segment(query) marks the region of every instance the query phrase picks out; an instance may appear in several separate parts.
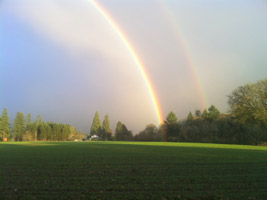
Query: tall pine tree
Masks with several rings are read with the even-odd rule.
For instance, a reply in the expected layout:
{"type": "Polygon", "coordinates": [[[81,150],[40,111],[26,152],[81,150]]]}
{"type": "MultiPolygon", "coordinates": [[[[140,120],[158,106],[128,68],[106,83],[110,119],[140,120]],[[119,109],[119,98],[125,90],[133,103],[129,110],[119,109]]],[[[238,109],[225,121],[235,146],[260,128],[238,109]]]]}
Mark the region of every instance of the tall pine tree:
{"type": "Polygon", "coordinates": [[[7,110],[8,109],[4,108],[0,121],[0,133],[2,137],[2,140],[4,140],[4,138],[8,138],[7,139],[11,137],[10,121],[7,110]]]}
{"type": "Polygon", "coordinates": [[[41,115],[38,115],[36,119],[35,123],[40,124],[41,124],[42,120],[42,119],[41,115]]]}
{"type": "Polygon", "coordinates": [[[108,114],[106,114],[103,121],[102,125],[103,139],[107,140],[111,138],[111,136],[110,123],[108,114]]]}
{"type": "Polygon", "coordinates": [[[101,123],[98,111],[96,111],[91,127],[90,132],[91,137],[92,135],[96,135],[101,136],[101,123]]]}
{"type": "Polygon", "coordinates": [[[190,122],[194,120],[194,117],[191,111],[190,111],[187,117],[187,122],[190,122]]]}
{"type": "Polygon", "coordinates": [[[208,109],[209,113],[208,114],[208,119],[211,121],[217,120],[218,119],[220,115],[220,111],[213,105],[211,105],[208,109]]]}
{"type": "Polygon", "coordinates": [[[26,122],[28,127],[32,122],[32,117],[30,112],[27,116],[27,121],[26,122]]]}
{"type": "Polygon", "coordinates": [[[25,122],[25,118],[23,113],[22,112],[18,112],[15,119],[14,124],[14,136],[16,141],[22,141],[22,137],[25,132],[26,127],[25,122]]]}
{"type": "Polygon", "coordinates": [[[171,141],[177,141],[179,136],[179,123],[178,119],[175,114],[176,113],[170,112],[167,116],[166,120],[164,122],[164,126],[166,133],[165,133],[167,137],[168,140],[171,141]]]}

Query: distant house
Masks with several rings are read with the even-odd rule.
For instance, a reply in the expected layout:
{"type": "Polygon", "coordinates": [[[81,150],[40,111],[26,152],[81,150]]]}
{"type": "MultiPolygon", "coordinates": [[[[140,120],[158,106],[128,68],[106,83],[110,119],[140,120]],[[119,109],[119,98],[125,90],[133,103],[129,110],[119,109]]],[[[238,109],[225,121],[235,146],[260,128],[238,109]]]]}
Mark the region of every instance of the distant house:
{"type": "Polygon", "coordinates": [[[97,135],[93,135],[91,136],[87,136],[82,139],[83,141],[90,140],[90,141],[93,140],[98,140],[101,138],[97,135]]]}
{"type": "Polygon", "coordinates": [[[92,135],[90,139],[91,140],[99,140],[100,137],[97,135],[92,135]]]}

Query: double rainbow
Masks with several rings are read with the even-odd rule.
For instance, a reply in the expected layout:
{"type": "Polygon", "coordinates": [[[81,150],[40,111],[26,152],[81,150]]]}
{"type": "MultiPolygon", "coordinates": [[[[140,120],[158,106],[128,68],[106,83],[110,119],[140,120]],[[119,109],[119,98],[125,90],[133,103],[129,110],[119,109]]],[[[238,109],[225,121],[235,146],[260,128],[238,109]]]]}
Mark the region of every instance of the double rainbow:
{"type": "MultiPolygon", "coordinates": [[[[157,97],[151,81],[140,58],[139,58],[137,53],[130,41],[126,36],[120,27],[110,15],[97,1],[93,0],[88,0],[95,8],[105,19],[117,34],[123,43],[125,45],[136,64],[144,80],[150,95],[155,111],[159,124],[163,124],[164,119],[158,98],[157,97]]],[[[195,87],[196,87],[201,104],[201,109],[205,109],[207,107],[207,103],[202,86],[197,67],[190,52],[188,45],[186,44],[184,34],[182,34],[181,30],[171,9],[166,6],[163,1],[158,1],[161,2],[161,6],[165,15],[171,26],[179,41],[179,45],[183,46],[184,54],[186,59],[194,81],[195,87]]]]}
{"type": "Polygon", "coordinates": [[[152,83],[145,69],[144,65],[141,60],[138,56],[130,41],[123,32],[120,27],[109,14],[101,5],[94,0],[90,0],[89,2],[95,7],[98,12],[102,15],[117,34],[124,44],[128,50],[137,66],[145,82],[151,98],[155,111],[159,125],[163,123],[163,115],[161,110],[159,101],[155,93],[155,91],[153,87],[152,88],[152,83]]]}

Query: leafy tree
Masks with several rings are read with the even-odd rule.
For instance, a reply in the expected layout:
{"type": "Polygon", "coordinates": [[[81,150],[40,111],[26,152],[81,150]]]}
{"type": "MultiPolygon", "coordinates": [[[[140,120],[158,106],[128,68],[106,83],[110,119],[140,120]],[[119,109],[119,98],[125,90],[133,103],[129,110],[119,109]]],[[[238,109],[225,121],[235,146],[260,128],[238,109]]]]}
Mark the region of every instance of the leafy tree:
{"type": "Polygon", "coordinates": [[[109,116],[106,114],[102,123],[102,134],[103,132],[102,138],[106,138],[104,139],[107,140],[111,138],[111,134],[110,125],[109,116]]]}
{"type": "Polygon", "coordinates": [[[22,112],[18,112],[15,119],[14,124],[14,134],[15,140],[20,141],[22,141],[22,137],[25,132],[26,128],[25,123],[25,118],[23,113],[22,112]]]}
{"type": "Polygon", "coordinates": [[[166,120],[164,122],[164,127],[166,132],[167,138],[170,141],[177,141],[179,137],[179,122],[176,116],[173,112],[170,112],[167,116],[166,120]]]}
{"type": "Polygon", "coordinates": [[[94,118],[92,123],[90,132],[91,136],[96,134],[97,135],[101,137],[101,123],[99,115],[100,114],[96,111],[94,118]]]}
{"type": "Polygon", "coordinates": [[[117,124],[115,131],[115,136],[116,140],[121,141],[127,141],[132,140],[133,136],[132,137],[132,132],[128,130],[126,126],[122,123],[119,121],[117,124]]]}
{"type": "Polygon", "coordinates": [[[208,119],[208,113],[207,109],[204,109],[203,114],[202,112],[202,116],[204,119],[208,119]]]}
{"type": "Polygon", "coordinates": [[[77,139],[80,140],[82,140],[85,136],[80,129],[79,133],[76,128],[73,126],[69,126],[69,128],[70,132],[68,136],[68,140],[73,141],[77,139]]]}
{"type": "Polygon", "coordinates": [[[242,86],[238,87],[237,89],[233,91],[231,95],[228,96],[228,103],[230,107],[230,110],[233,116],[240,122],[244,124],[245,123],[257,123],[262,125],[267,128],[267,79],[262,80],[254,84],[249,84],[242,86]]]}
{"type": "Polygon", "coordinates": [[[66,141],[69,139],[71,132],[71,130],[70,125],[64,124],[58,124],[51,122],[49,122],[49,123],[41,125],[40,128],[38,136],[41,140],[45,140],[60,141],[66,141]]]}
{"type": "Polygon", "coordinates": [[[138,134],[134,136],[134,139],[137,141],[162,141],[163,139],[162,132],[160,131],[159,130],[154,124],[150,124],[148,125],[147,125],[145,129],[138,134]]]}
{"type": "Polygon", "coordinates": [[[61,137],[58,139],[61,141],[66,141],[68,139],[70,132],[70,126],[66,124],[63,124],[62,126],[61,137]]]}
{"type": "Polygon", "coordinates": [[[2,113],[2,115],[0,119],[0,133],[2,136],[3,141],[4,139],[5,138],[10,138],[11,136],[10,121],[7,110],[5,107],[2,113]]]}

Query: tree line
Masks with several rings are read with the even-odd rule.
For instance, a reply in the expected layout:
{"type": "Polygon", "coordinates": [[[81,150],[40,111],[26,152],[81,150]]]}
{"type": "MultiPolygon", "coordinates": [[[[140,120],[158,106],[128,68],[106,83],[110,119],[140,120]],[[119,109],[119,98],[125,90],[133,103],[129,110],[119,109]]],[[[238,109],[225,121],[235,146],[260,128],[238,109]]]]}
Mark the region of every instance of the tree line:
{"type": "MultiPolygon", "coordinates": [[[[213,105],[203,111],[197,110],[193,113],[190,111],[186,119],[179,120],[173,111],[169,113],[163,123],[158,127],[153,124],[146,125],[146,128],[139,133],[133,136],[132,132],[128,130],[124,123],[118,122],[115,131],[115,135],[111,137],[112,134],[108,134],[108,140],[149,141],[160,141],[183,142],[198,142],[236,144],[258,144],[267,142],[267,78],[254,84],[248,84],[239,87],[228,96],[228,102],[230,109],[228,113],[222,113],[213,105]]],[[[106,114],[102,127],[100,121],[98,112],[96,112],[92,125],[91,134],[98,134],[100,141],[107,132],[111,133],[108,124],[108,128],[104,124],[108,117],[106,114]]]]}
{"type": "Polygon", "coordinates": [[[28,114],[26,120],[24,113],[18,112],[14,121],[14,126],[12,130],[10,126],[10,121],[7,109],[4,107],[0,120],[0,132],[1,134],[0,139],[3,141],[65,141],[79,139],[83,139],[83,134],[77,131],[73,126],[66,124],[60,124],[52,122],[44,122],[39,114],[34,122],[32,122],[31,114],[28,114]]]}
{"type": "Polygon", "coordinates": [[[115,135],[113,135],[113,133],[110,127],[109,115],[107,114],[106,114],[102,123],[102,126],[98,111],[96,111],[91,127],[90,132],[90,136],[91,138],[95,136],[97,136],[97,139],[100,140],[112,140],[125,141],[129,141],[133,140],[133,135],[131,131],[129,131],[125,124],[119,121],[116,126],[115,133],[115,135]]]}
{"type": "MultiPolygon", "coordinates": [[[[240,144],[259,144],[267,142],[267,79],[251,84],[247,84],[236,89],[228,96],[228,102],[230,109],[228,113],[222,113],[213,105],[203,111],[197,110],[193,113],[190,111],[186,119],[179,120],[173,111],[169,113],[163,123],[158,127],[152,124],[147,125],[144,130],[135,135],[129,130],[123,122],[118,122],[114,134],[110,127],[109,115],[106,114],[102,123],[98,112],[96,112],[90,129],[90,138],[96,137],[99,140],[138,141],[159,141],[182,142],[198,142],[240,144]]],[[[11,131],[9,117],[6,107],[2,113],[0,120],[0,139],[20,141],[64,141],[77,139],[81,140],[84,136],[82,132],[78,132],[74,127],[66,124],[58,124],[51,122],[44,122],[39,115],[33,123],[29,113],[26,120],[23,113],[19,112],[17,113],[13,128],[11,131]]]]}
{"type": "Polygon", "coordinates": [[[167,116],[163,124],[158,128],[154,125],[149,125],[142,131],[138,134],[134,136],[134,139],[138,141],[161,141],[184,142],[198,142],[236,144],[259,144],[267,142],[267,79],[266,79],[253,84],[247,84],[236,89],[228,96],[228,103],[230,108],[229,113],[222,113],[213,105],[202,111],[196,110],[194,114],[190,111],[186,119],[179,121],[174,112],[170,112],[167,116]],[[161,132],[162,137],[159,136],[161,132]]]}

